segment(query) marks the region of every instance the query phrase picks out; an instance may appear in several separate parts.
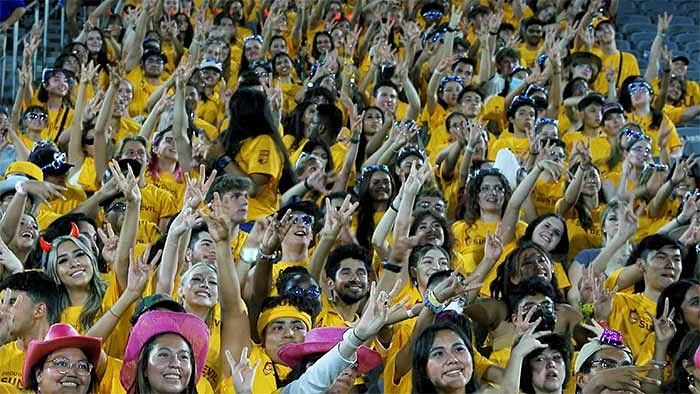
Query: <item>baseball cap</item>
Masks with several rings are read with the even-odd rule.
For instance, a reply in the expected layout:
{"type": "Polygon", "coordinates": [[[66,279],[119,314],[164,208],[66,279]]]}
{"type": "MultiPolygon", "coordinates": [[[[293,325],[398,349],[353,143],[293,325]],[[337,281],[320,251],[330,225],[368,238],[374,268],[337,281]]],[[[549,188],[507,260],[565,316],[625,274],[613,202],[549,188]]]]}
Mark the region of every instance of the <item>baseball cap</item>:
{"type": "Polygon", "coordinates": [[[614,103],[608,103],[604,104],[601,111],[602,113],[602,117],[605,121],[605,119],[608,114],[615,113],[624,113],[624,110],[621,104],[620,104],[616,102],[614,103]]]}
{"type": "Polygon", "coordinates": [[[689,58],[683,55],[678,55],[680,56],[676,56],[672,59],[672,63],[678,61],[679,61],[683,62],[686,66],[690,64],[689,58]]]}
{"type": "Polygon", "coordinates": [[[514,59],[515,60],[520,60],[521,56],[520,52],[516,49],[511,47],[501,47],[496,54],[496,63],[498,63],[505,57],[510,57],[514,59]]]}
{"type": "Polygon", "coordinates": [[[593,103],[596,103],[602,106],[605,104],[605,100],[603,96],[598,93],[593,92],[588,94],[581,99],[578,104],[578,109],[582,111],[584,109],[593,103]]]}
{"type": "Polygon", "coordinates": [[[65,175],[74,165],[67,162],[67,157],[64,152],[56,151],[49,149],[35,149],[30,154],[28,160],[40,168],[45,176],[65,175]]]}
{"type": "Polygon", "coordinates": [[[144,313],[150,311],[161,309],[182,313],[186,312],[183,306],[169,296],[164,294],[157,293],[145,297],[138,303],[131,319],[131,324],[133,325],[137,322],[139,317],[144,313]]]}

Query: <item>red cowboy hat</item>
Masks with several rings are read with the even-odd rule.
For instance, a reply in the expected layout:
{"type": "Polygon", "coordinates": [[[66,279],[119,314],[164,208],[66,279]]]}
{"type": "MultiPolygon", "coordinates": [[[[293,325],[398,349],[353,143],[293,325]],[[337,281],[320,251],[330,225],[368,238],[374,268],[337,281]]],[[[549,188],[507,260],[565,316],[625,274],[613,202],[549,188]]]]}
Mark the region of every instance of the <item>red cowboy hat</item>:
{"type": "Polygon", "coordinates": [[[50,327],[44,341],[35,340],[31,341],[28,346],[22,372],[22,383],[24,388],[28,387],[30,383],[30,375],[33,367],[40,361],[48,355],[56,350],[68,348],[77,348],[83,351],[92,365],[95,371],[99,364],[101,353],[102,338],[86,336],[81,336],[71,325],[63,323],[58,323],[51,326],[50,327]]]}

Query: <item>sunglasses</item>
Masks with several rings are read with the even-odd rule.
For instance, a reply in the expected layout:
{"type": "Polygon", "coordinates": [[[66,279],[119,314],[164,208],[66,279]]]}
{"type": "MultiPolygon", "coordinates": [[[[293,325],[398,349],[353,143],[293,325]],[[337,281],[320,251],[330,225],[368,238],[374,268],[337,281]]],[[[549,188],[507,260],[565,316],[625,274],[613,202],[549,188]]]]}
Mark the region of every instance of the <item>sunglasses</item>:
{"type": "Polygon", "coordinates": [[[305,297],[317,298],[321,296],[321,291],[316,287],[311,287],[306,289],[302,289],[298,287],[294,287],[284,292],[287,294],[291,294],[296,296],[305,297]]]}
{"type": "Polygon", "coordinates": [[[315,222],[315,218],[313,216],[306,214],[302,214],[300,215],[292,215],[293,219],[292,223],[295,225],[300,223],[306,226],[311,227],[313,226],[315,222]]]}
{"type": "Polygon", "coordinates": [[[44,121],[48,119],[48,115],[44,113],[38,112],[29,112],[25,114],[25,119],[28,120],[39,120],[44,121]]]}

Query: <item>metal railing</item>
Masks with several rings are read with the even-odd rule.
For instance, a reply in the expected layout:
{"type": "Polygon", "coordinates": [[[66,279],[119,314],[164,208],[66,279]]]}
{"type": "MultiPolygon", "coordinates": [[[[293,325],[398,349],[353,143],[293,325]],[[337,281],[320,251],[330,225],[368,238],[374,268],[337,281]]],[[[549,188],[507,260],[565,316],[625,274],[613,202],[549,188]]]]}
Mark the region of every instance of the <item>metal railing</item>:
{"type": "MultiPolygon", "coordinates": [[[[12,25],[11,32],[11,37],[7,34],[10,30],[9,29],[0,35],[0,44],[2,48],[0,56],[0,98],[5,100],[7,91],[9,88],[13,96],[18,86],[18,75],[19,59],[22,55],[19,51],[20,45],[24,40],[28,40],[32,30],[25,31],[20,37],[20,21],[27,18],[30,13],[33,13],[33,25],[35,26],[39,24],[41,20],[40,15],[40,0],[35,0],[30,3],[25,5],[25,15],[19,20],[12,25]],[[11,80],[5,78],[8,70],[8,62],[11,67],[11,80]],[[8,40],[11,40],[11,53],[7,54],[8,40]]],[[[41,36],[42,49],[41,56],[41,65],[46,65],[47,51],[49,46],[48,37],[49,18],[57,12],[60,12],[60,44],[62,48],[64,44],[65,22],[65,12],[61,2],[56,2],[56,5],[52,8],[49,0],[43,0],[43,24],[41,36]]],[[[42,71],[37,69],[37,54],[35,53],[32,61],[34,74],[32,79],[42,71]]]]}

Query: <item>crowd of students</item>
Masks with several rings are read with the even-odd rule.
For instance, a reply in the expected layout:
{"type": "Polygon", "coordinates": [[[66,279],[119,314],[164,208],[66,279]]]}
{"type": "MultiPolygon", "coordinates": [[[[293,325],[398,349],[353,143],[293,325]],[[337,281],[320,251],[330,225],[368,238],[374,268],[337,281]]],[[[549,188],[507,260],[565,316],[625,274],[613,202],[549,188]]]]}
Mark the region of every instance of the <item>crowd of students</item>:
{"type": "Polygon", "coordinates": [[[32,58],[39,45],[41,26],[35,26],[24,46],[19,86],[11,113],[0,113],[0,279],[0,393],[480,393],[700,393],[695,380],[700,378],[700,161],[683,147],[675,127],[700,114],[700,87],[688,77],[689,58],[664,47],[674,8],[656,17],[657,31],[643,76],[634,55],[616,48],[617,10],[630,0],[470,0],[108,0],[86,9],[84,21],[75,16],[78,0],[68,0],[75,36],[35,82],[32,58]]]}

